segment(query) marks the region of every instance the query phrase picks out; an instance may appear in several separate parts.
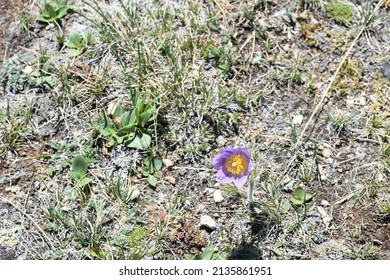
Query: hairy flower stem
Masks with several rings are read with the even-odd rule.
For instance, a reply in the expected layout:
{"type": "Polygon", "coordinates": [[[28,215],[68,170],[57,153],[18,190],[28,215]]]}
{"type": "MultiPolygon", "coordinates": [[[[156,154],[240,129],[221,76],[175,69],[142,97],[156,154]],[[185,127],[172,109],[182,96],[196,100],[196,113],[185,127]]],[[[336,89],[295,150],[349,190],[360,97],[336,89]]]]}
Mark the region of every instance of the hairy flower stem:
{"type": "Polygon", "coordinates": [[[255,183],[253,178],[250,174],[249,179],[249,184],[247,196],[248,198],[248,200],[251,204],[253,201],[253,195],[255,183]]]}

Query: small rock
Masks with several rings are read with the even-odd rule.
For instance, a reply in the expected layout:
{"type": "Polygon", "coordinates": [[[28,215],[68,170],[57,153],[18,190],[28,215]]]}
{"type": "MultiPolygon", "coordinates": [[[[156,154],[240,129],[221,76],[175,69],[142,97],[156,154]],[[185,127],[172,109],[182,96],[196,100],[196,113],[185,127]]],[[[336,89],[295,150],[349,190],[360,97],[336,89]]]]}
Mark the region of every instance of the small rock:
{"type": "Polygon", "coordinates": [[[289,177],[287,177],[281,182],[282,186],[282,190],[288,193],[292,192],[294,184],[295,184],[295,180],[294,180],[289,177]]]}
{"type": "Polygon", "coordinates": [[[346,104],[347,108],[353,108],[354,106],[354,99],[348,98],[347,97],[346,104]]]}
{"type": "Polygon", "coordinates": [[[327,240],[326,237],[323,236],[323,235],[315,233],[312,238],[313,242],[318,245],[319,244],[320,244],[326,241],[327,240]]]}
{"type": "Polygon", "coordinates": [[[234,6],[231,4],[227,4],[225,7],[228,12],[230,12],[234,10],[234,6]]]}
{"type": "Polygon", "coordinates": [[[218,146],[219,147],[223,147],[225,145],[226,141],[226,139],[222,136],[218,136],[216,140],[216,142],[218,146]]]}
{"type": "Polygon", "coordinates": [[[166,176],[165,179],[170,183],[173,185],[177,184],[176,183],[176,179],[174,177],[170,176],[166,176]]]}
{"type": "Polygon", "coordinates": [[[338,138],[335,142],[335,146],[338,147],[340,147],[342,143],[343,142],[339,139],[338,138]]]}
{"type": "Polygon", "coordinates": [[[294,117],[292,121],[294,125],[299,126],[302,124],[303,119],[303,115],[298,115],[294,116],[294,117]]]}
{"type": "Polygon", "coordinates": [[[167,167],[168,168],[173,166],[174,164],[172,160],[168,159],[163,159],[163,162],[166,168],[167,167]]]}
{"type": "Polygon", "coordinates": [[[330,204],[327,200],[323,199],[320,201],[320,205],[324,207],[326,207],[330,206],[330,204]]]}
{"type": "Polygon", "coordinates": [[[200,220],[200,224],[201,228],[202,226],[207,228],[211,230],[215,230],[216,228],[216,223],[211,217],[207,215],[203,215],[200,220]]]}
{"type": "Polygon", "coordinates": [[[389,76],[390,78],[390,59],[383,65],[382,70],[382,72],[383,76],[388,78],[389,76]]]}
{"type": "Polygon", "coordinates": [[[309,18],[308,11],[306,10],[304,11],[298,15],[298,18],[306,20],[309,18]]]}
{"type": "Polygon", "coordinates": [[[319,206],[317,206],[317,209],[320,214],[322,218],[322,220],[325,226],[328,227],[332,219],[332,218],[323,207],[319,206]]]}
{"type": "Polygon", "coordinates": [[[215,190],[214,188],[205,188],[205,189],[209,194],[213,194],[215,190]]]}
{"type": "Polygon", "coordinates": [[[215,202],[218,203],[222,201],[223,201],[224,197],[223,199],[222,192],[219,190],[215,190],[214,194],[213,192],[213,197],[215,202]]]}
{"type": "Polygon", "coordinates": [[[330,157],[332,152],[331,149],[327,148],[325,148],[322,150],[322,154],[325,158],[329,158],[330,157]]]}
{"type": "Polygon", "coordinates": [[[25,75],[29,75],[33,70],[33,68],[29,65],[27,65],[23,70],[23,72],[25,75]]]}

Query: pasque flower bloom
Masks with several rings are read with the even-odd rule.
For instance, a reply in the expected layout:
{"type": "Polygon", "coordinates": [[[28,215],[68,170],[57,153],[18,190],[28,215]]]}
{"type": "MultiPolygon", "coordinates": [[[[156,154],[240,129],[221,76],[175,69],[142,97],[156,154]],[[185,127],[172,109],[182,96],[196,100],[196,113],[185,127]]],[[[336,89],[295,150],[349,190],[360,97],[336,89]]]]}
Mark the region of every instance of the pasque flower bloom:
{"type": "Polygon", "coordinates": [[[237,188],[241,188],[246,182],[253,168],[253,164],[251,163],[250,156],[249,152],[245,148],[241,147],[233,148],[229,147],[222,150],[220,154],[214,158],[213,162],[213,166],[217,171],[217,178],[220,183],[225,184],[233,182],[237,188]]]}

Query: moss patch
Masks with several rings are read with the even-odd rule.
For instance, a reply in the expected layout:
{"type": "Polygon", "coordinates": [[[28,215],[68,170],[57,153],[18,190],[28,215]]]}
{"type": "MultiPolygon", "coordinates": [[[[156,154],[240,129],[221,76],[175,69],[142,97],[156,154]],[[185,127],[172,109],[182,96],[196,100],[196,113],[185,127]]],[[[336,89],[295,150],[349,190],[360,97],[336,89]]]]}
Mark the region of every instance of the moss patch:
{"type": "Polygon", "coordinates": [[[328,14],[328,16],[333,17],[334,21],[338,24],[344,25],[346,26],[351,22],[353,18],[353,14],[349,5],[344,3],[337,2],[328,3],[325,7],[328,14]]]}

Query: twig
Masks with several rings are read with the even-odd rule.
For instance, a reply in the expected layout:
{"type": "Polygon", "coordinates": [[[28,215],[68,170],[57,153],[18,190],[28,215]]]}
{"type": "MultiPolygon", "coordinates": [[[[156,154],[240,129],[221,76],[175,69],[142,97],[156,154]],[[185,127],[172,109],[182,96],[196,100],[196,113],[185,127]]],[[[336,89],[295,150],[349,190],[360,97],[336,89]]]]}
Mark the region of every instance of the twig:
{"type": "MultiPolygon", "coordinates": [[[[324,91],[320,99],[320,100],[314,110],[309,119],[306,123],[297,140],[294,146],[294,148],[298,147],[303,136],[313,118],[314,117],[321,106],[325,99],[328,95],[331,87],[335,81],[340,70],[345,61],[346,60],[357,41],[363,33],[367,26],[362,26],[351,45],[350,46],[340,62],[338,67],[332,77],[328,85],[324,91]]],[[[375,14],[379,8],[383,1],[379,1],[372,13],[367,21],[368,23],[371,19],[375,14]]]]}
{"type": "MultiPolygon", "coordinates": [[[[324,91],[319,101],[311,115],[302,130],[296,142],[293,147],[293,151],[298,147],[306,130],[316,114],[321,107],[325,99],[328,95],[331,87],[335,81],[339,72],[340,72],[341,68],[357,41],[363,33],[367,26],[362,26],[358,33],[340,62],[328,85],[324,91]]],[[[281,177],[282,179],[290,169],[292,165],[296,158],[296,153],[289,162],[284,172],[282,173],[281,177]]],[[[376,13],[383,1],[379,1],[373,11],[368,20],[369,21],[376,13]]]]}
{"type": "Polygon", "coordinates": [[[6,203],[10,204],[10,205],[22,214],[28,218],[41,233],[44,236],[52,250],[56,249],[55,248],[54,244],[51,241],[51,240],[43,230],[35,221],[31,216],[14,204],[14,203],[3,197],[1,199],[6,203]]]}

